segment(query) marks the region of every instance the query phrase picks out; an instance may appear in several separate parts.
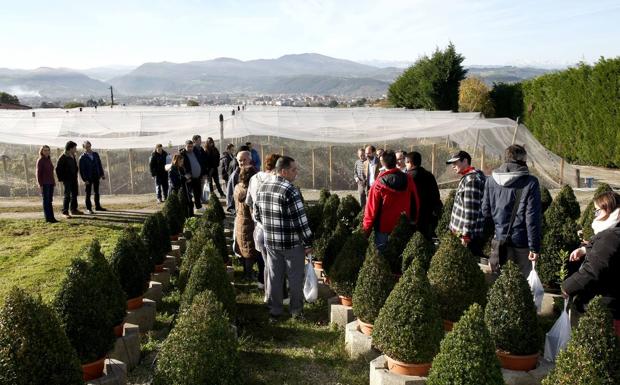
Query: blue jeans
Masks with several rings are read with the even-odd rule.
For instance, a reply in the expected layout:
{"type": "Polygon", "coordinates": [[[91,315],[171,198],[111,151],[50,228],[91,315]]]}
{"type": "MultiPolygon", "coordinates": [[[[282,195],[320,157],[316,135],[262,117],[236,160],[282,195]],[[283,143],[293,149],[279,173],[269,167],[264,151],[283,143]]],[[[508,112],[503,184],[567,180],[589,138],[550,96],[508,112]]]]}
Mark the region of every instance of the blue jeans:
{"type": "Polygon", "coordinates": [[[52,203],[53,201],[54,185],[49,184],[45,184],[41,186],[41,190],[43,205],[43,209],[46,221],[50,221],[55,219],[54,216],[52,203]]]}
{"type": "Polygon", "coordinates": [[[169,189],[168,185],[168,181],[166,180],[162,183],[161,184],[157,183],[157,179],[155,177],[155,182],[156,196],[158,200],[166,200],[168,195],[168,189],[169,189]]]}
{"type": "Polygon", "coordinates": [[[375,244],[379,252],[382,253],[385,251],[387,245],[389,234],[387,233],[382,233],[380,232],[375,230],[375,244]]]}

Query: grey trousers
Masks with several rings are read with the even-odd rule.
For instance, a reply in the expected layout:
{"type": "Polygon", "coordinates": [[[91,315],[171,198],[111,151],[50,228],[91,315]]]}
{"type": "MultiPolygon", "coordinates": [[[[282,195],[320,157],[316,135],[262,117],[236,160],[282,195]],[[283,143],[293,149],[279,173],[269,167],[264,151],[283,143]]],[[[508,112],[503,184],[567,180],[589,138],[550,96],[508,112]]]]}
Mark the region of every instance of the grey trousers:
{"type": "Polygon", "coordinates": [[[490,262],[493,269],[497,269],[495,263],[499,260],[499,269],[510,260],[514,262],[520,269],[525,278],[527,278],[532,268],[532,263],[529,259],[529,248],[522,248],[511,246],[505,247],[506,255],[498,255],[499,251],[498,241],[494,239],[492,241],[492,249],[490,262]]]}
{"type": "Polygon", "coordinates": [[[283,288],[285,277],[288,276],[289,283],[290,303],[289,309],[291,314],[298,314],[302,312],[304,299],[303,295],[304,273],[304,250],[302,246],[298,246],[292,249],[284,250],[274,250],[266,245],[267,255],[267,260],[265,264],[265,270],[267,274],[267,279],[265,287],[267,291],[267,298],[271,315],[278,316],[283,313],[283,288]]]}
{"type": "Polygon", "coordinates": [[[361,207],[364,208],[365,206],[367,195],[367,190],[365,184],[363,183],[358,182],[357,185],[357,189],[359,197],[361,207]]]}

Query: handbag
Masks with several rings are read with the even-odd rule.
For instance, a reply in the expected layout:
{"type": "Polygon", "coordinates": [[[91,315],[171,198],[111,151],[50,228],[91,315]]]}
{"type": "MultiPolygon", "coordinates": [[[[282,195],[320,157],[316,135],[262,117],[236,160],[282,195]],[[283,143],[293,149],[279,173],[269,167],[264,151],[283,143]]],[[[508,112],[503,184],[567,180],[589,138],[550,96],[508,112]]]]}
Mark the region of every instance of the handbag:
{"type": "Polygon", "coordinates": [[[511,239],[512,228],[516,215],[516,214],[521,197],[523,189],[517,189],[515,196],[515,202],[512,209],[509,225],[505,239],[501,240],[497,239],[492,239],[492,249],[490,258],[489,263],[493,272],[498,273],[501,265],[504,263],[507,255],[507,247],[512,244],[511,239]]]}

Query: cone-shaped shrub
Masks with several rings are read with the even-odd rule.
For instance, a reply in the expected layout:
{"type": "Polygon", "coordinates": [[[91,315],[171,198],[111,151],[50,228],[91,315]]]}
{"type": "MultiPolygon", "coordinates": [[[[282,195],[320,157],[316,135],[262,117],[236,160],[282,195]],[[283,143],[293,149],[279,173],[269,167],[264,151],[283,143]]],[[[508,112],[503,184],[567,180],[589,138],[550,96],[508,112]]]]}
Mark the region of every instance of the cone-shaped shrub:
{"type": "Polygon", "coordinates": [[[552,197],[548,189],[541,184],[540,183],[541,203],[542,213],[544,214],[553,201],[552,197]]]}
{"type": "Polygon", "coordinates": [[[502,267],[501,274],[489,291],[488,300],[485,311],[485,320],[497,349],[516,355],[529,355],[538,352],[541,345],[542,334],[538,322],[535,306],[528,282],[519,269],[511,260],[502,267]]]}
{"type": "Polygon", "coordinates": [[[479,304],[473,303],[454,326],[452,332],[448,333],[442,341],[439,354],[434,358],[427,382],[428,385],[451,385],[455,384],[462,385],[504,385],[500,364],[495,352],[495,346],[484,321],[484,312],[479,304]]]}
{"type": "Polygon", "coordinates": [[[328,238],[327,242],[325,246],[324,256],[322,259],[323,263],[323,267],[327,274],[331,274],[331,269],[338,255],[342,249],[344,245],[351,235],[351,232],[342,224],[338,223],[335,230],[328,237],[325,233],[324,236],[328,238]]]}
{"type": "MultiPolygon", "coordinates": [[[[583,231],[583,239],[590,240],[594,234],[592,227],[592,223],[595,217],[594,214],[594,202],[592,199],[582,213],[579,223],[583,231]]],[[[593,198],[604,192],[609,192],[614,190],[607,184],[602,182],[597,188],[594,193],[593,198]]]]}
{"type": "Polygon", "coordinates": [[[337,194],[331,194],[327,199],[323,208],[323,217],[322,230],[323,234],[331,233],[335,231],[338,221],[337,211],[340,204],[340,200],[337,194]]]}
{"type": "Polygon", "coordinates": [[[115,339],[112,321],[107,308],[108,300],[101,291],[96,281],[100,277],[91,264],[84,260],[74,259],[70,266],[53,303],[66,334],[77,353],[81,363],[87,363],[95,361],[105,356],[113,346],[115,339]]]}
{"type": "Polygon", "coordinates": [[[440,342],[443,336],[443,325],[439,311],[437,301],[424,270],[420,266],[418,261],[414,261],[410,268],[405,272],[388,297],[384,306],[380,311],[373,330],[373,342],[384,354],[393,359],[407,363],[430,363],[439,350],[440,342]]]}
{"type": "Polygon", "coordinates": [[[611,315],[599,296],[594,298],[590,303],[584,316],[580,318],[578,326],[574,331],[565,350],[561,351],[556,360],[556,366],[547,378],[543,380],[542,385],[610,385],[620,384],[620,346],[612,325],[611,315]]]}
{"type": "Polygon", "coordinates": [[[360,232],[355,232],[348,239],[342,248],[330,270],[330,275],[331,287],[339,296],[352,297],[355,286],[359,273],[364,261],[364,257],[368,246],[368,241],[365,235],[360,232]]]}
{"type": "Polygon", "coordinates": [[[397,225],[389,236],[384,254],[384,255],[390,266],[393,273],[401,273],[403,264],[402,259],[402,255],[405,248],[414,233],[414,227],[405,214],[401,214],[397,225]]]}
{"type": "Polygon", "coordinates": [[[418,230],[411,238],[407,244],[402,254],[402,271],[406,271],[414,259],[420,259],[421,263],[421,267],[427,271],[429,268],[432,257],[435,252],[435,246],[432,241],[426,239],[418,230]]]}
{"type": "Polygon", "coordinates": [[[428,272],[428,276],[439,303],[442,319],[454,322],[458,321],[464,311],[473,303],[477,303],[483,306],[486,302],[486,295],[487,287],[484,275],[480,269],[475,258],[467,248],[463,247],[459,239],[451,234],[447,234],[442,238],[439,248],[432,258],[428,272]]]}
{"type": "Polygon", "coordinates": [[[170,235],[176,235],[181,233],[183,224],[185,219],[185,208],[181,206],[177,192],[171,192],[165,202],[163,207],[162,212],[168,224],[170,235]]]}
{"type": "Polygon", "coordinates": [[[374,324],[379,313],[395,284],[394,279],[388,264],[384,257],[380,255],[374,243],[369,241],[365,260],[359,273],[353,294],[353,310],[355,315],[365,323],[374,324]]]}
{"type": "Polygon", "coordinates": [[[321,227],[323,215],[323,208],[320,204],[310,205],[308,203],[304,203],[304,207],[309,224],[311,230],[315,239],[318,239],[321,235],[321,227]]]}
{"type": "Polygon", "coordinates": [[[228,317],[216,295],[208,290],[197,295],[189,306],[183,310],[177,323],[163,344],[159,353],[154,378],[155,385],[184,385],[207,384],[232,385],[240,383],[237,342],[228,317]]]}
{"type": "Polygon", "coordinates": [[[363,221],[365,213],[365,209],[363,206],[355,219],[355,227],[359,230],[363,230],[363,221]]]}
{"type": "Polygon", "coordinates": [[[340,202],[337,212],[337,216],[339,221],[343,224],[352,232],[357,226],[356,218],[361,210],[361,206],[360,205],[356,198],[349,194],[344,197],[340,202]]]}
{"type": "Polygon", "coordinates": [[[200,257],[209,239],[207,236],[207,232],[202,228],[192,234],[192,239],[188,242],[186,250],[183,257],[179,271],[179,276],[176,283],[182,292],[184,290],[190,275],[192,267],[194,264],[200,257]]]}
{"type": "Polygon", "coordinates": [[[21,289],[12,288],[6,297],[4,305],[0,311],[0,385],[83,385],[82,374],[77,355],[66,335],[55,312],[47,305],[43,303],[40,297],[36,298],[31,296],[21,289]]]}
{"type": "Polygon", "coordinates": [[[131,238],[129,232],[124,231],[117,241],[109,258],[110,266],[115,275],[118,279],[125,294],[128,299],[139,297],[144,293],[147,287],[145,280],[145,276],[151,273],[145,270],[145,265],[134,248],[134,243],[131,238]]]}
{"type": "Polygon", "coordinates": [[[215,194],[210,194],[208,202],[208,207],[214,211],[215,218],[216,218],[219,223],[222,223],[225,219],[226,217],[225,212],[220,201],[215,194]]]}
{"type": "Polygon", "coordinates": [[[144,284],[148,287],[148,283],[151,277],[151,273],[154,269],[153,261],[150,257],[146,246],[136,228],[132,227],[127,227],[124,232],[126,233],[132,249],[135,254],[138,261],[142,264],[143,272],[143,280],[144,284]]]}
{"type": "Polygon", "coordinates": [[[226,238],[224,232],[224,225],[221,223],[211,223],[204,227],[206,237],[212,241],[222,261],[228,261],[229,250],[226,242],[226,238]]]}
{"type": "Polygon", "coordinates": [[[563,215],[570,217],[572,220],[577,221],[580,216],[580,207],[573,190],[570,185],[564,185],[553,201],[556,205],[563,215]]]}
{"type": "MultiPolygon", "coordinates": [[[[170,231],[168,227],[168,224],[162,212],[160,210],[154,214],[157,221],[160,235],[160,240],[161,248],[164,254],[164,261],[165,259],[166,253],[172,249],[171,245],[171,241],[169,235],[170,235],[170,231]]],[[[162,262],[163,264],[163,259],[162,262]]]]}
{"type": "Polygon", "coordinates": [[[110,318],[110,323],[115,326],[120,325],[123,321],[126,315],[126,297],[118,278],[114,273],[104,255],[102,254],[99,242],[93,239],[86,252],[88,260],[92,265],[93,270],[98,277],[90,284],[98,286],[98,290],[101,291],[103,298],[106,302],[104,307],[108,310],[108,314],[110,318]]]}
{"type": "Polygon", "coordinates": [[[222,303],[230,318],[234,320],[235,314],[235,294],[234,289],[229,280],[225,266],[218,254],[212,242],[208,241],[205,245],[198,260],[192,266],[188,281],[181,299],[183,306],[189,306],[192,302],[194,297],[205,290],[210,290],[215,294],[218,300],[222,303]]]}
{"type": "Polygon", "coordinates": [[[320,190],[320,191],[318,204],[323,207],[326,203],[327,199],[331,196],[330,190],[324,188],[320,190]]]}
{"type": "MultiPolygon", "coordinates": [[[[192,202],[190,202],[190,197],[188,196],[188,192],[181,189],[177,197],[179,202],[181,219],[180,217],[179,221],[181,226],[184,224],[185,219],[189,216],[191,212],[192,202]]],[[[181,232],[184,230],[181,227],[181,232]]]]}
{"type": "Polygon", "coordinates": [[[436,232],[439,237],[442,237],[444,233],[449,232],[449,226],[453,207],[455,198],[456,190],[451,190],[446,198],[444,202],[441,216],[439,219],[437,228],[436,232]]]}
{"type": "Polygon", "coordinates": [[[144,244],[149,260],[149,265],[157,265],[162,263],[166,253],[162,248],[162,244],[160,240],[160,231],[158,221],[155,214],[150,214],[146,219],[141,229],[140,236],[144,244]]]}

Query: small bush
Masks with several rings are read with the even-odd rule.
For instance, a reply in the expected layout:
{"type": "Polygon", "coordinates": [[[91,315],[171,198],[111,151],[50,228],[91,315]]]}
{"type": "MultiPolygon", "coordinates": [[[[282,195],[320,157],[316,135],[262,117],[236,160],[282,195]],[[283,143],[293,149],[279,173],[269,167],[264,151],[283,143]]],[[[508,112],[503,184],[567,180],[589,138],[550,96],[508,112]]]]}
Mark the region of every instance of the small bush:
{"type": "Polygon", "coordinates": [[[405,214],[401,214],[397,225],[389,236],[384,254],[386,259],[390,265],[393,273],[398,273],[402,272],[402,255],[405,248],[414,233],[414,227],[405,214]]]}
{"type": "Polygon", "coordinates": [[[209,239],[214,243],[216,250],[220,256],[222,261],[228,261],[229,250],[224,232],[224,227],[223,223],[211,223],[204,227],[207,239],[209,239]]]}
{"type": "Polygon", "coordinates": [[[355,286],[359,273],[364,261],[364,256],[368,245],[368,241],[365,235],[360,232],[354,232],[345,243],[337,257],[331,269],[331,273],[330,277],[332,289],[339,295],[347,297],[352,297],[355,286]]]}
{"type": "Polygon", "coordinates": [[[335,231],[338,221],[337,211],[340,204],[340,200],[337,194],[331,194],[327,199],[323,207],[323,211],[322,234],[329,234],[335,231]]]}
{"type": "Polygon", "coordinates": [[[178,194],[175,192],[171,192],[165,202],[163,207],[162,212],[168,224],[170,235],[176,235],[182,232],[182,227],[184,223],[185,217],[185,207],[182,207],[179,198],[178,194]]]}
{"type": "MultiPolygon", "coordinates": [[[[592,223],[595,218],[594,215],[594,202],[595,201],[591,200],[583,212],[580,218],[579,223],[583,231],[583,240],[589,240],[593,237],[594,233],[592,227],[592,223]]],[[[613,190],[607,183],[601,183],[595,191],[593,197],[594,197],[601,193],[613,191],[613,190]]]]}
{"type": "Polygon", "coordinates": [[[171,384],[180,385],[208,384],[229,385],[239,384],[239,361],[237,349],[237,342],[228,317],[216,295],[208,290],[196,296],[191,305],[182,312],[176,325],[163,343],[159,353],[154,376],[154,385],[167,385],[171,384]]]}
{"type": "Polygon", "coordinates": [[[162,264],[165,259],[166,254],[172,249],[171,245],[171,241],[169,236],[170,232],[167,222],[162,212],[160,210],[154,214],[156,218],[158,223],[158,227],[160,235],[160,239],[161,249],[163,250],[164,256],[162,262],[162,264]]]}
{"type": "Polygon", "coordinates": [[[326,204],[327,200],[331,195],[330,191],[327,189],[324,188],[320,190],[320,191],[318,204],[322,207],[326,204]]]}
{"type": "Polygon", "coordinates": [[[349,194],[344,197],[340,202],[337,212],[337,217],[339,222],[346,226],[346,228],[352,231],[357,227],[358,223],[356,222],[356,218],[361,211],[361,207],[359,203],[356,198],[349,194]]]}
{"type": "Polygon", "coordinates": [[[147,287],[150,280],[152,271],[154,270],[154,266],[153,261],[150,257],[147,250],[146,246],[136,228],[131,227],[127,227],[124,232],[126,234],[138,262],[142,264],[143,272],[143,282],[147,287]]]}
{"type": "Polygon", "coordinates": [[[200,257],[209,239],[205,230],[204,229],[200,229],[193,234],[192,239],[188,242],[187,247],[183,256],[179,272],[179,276],[177,280],[177,284],[181,291],[183,291],[189,278],[193,265],[200,257]]]}
{"type": "Polygon", "coordinates": [[[307,204],[309,203],[304,203],[305,212],[308,219],[309,225],[315,239],[321,238],[321,227],[323,215],[323,206],[318,204],[312,205],[307,204]]]}
{"type": "Polygon", "coordinates": [[[127,231],[124,231],[118,239],[110,256],[109,255],[110,267],[118,279],[128,299],[139,297],[144,293],[147,287],[144,278],[151,271],[145,271],[145,266],[144,262],[140,260],[140,256],[135,252],[134,245],[127,231]]]}
{"type": "Polygon", "coordinates": [[[216,220],[221,223],[225,220],[226,216],[225,212],[220,201],[214,193],[212,193],[209,197],[208,203],[208,207],[213,210],[216,220]]]}
{"type": "Polygon", "coordinates": [[[541,184],[540,183],[541,203],[542,213],[544,214],[553,201],[552,197],[548,189],[541,184]]]}
{"type": "Polygon", "coordinates": [[[538,352],[542,339],[542,334],[539,326],[532,294],[528,283],[518,266],[509,260],[503,267],[499,277],[489,291],[488,302],[485,311],[485,321],[497,348],[514,355],[529,355],[538,352]]]}
{"type": "Polygon", "coordinates": [[[86,253],[88,260],[92,265],[94,272],[99,277],[91,283],[98,286],[106,303],[104,307],[108,310],[108,314],[110,318],[110,324],[116,326],[122,323],[126,315],[126,297],[118,278],[114,273],[101,251],[99,242],[95,239],[89,246],[86,253]]]}
{"type": "Polygon", "coordinates": [[[426,272],[429,268],[432,257],[435,252],[435,246],[432,241],[426,239],[418,230],[411,238],[407,244],[402,254],[402,271],[406,271],[414,259],[420,259],[422,267],[426,272]]]}
{"type": "Polygon", "coordinates": [[[81,367],[76,353],[65,333],[55,312],[39,298],[32,297],[22,289],[12,288],[8,294],[0,313],[0,385],[79,385],[83,384],[81,367]]]}
{"type": "Polygon", "coordinates": [[[444,203],[441,216],[438,222],[437,231],[437,236],[441,238],[443,234],[450,231],[449,228],[450,221],[453,207],[455,198],[456,190],[451,190],[445,200],[444,203]]]}
{"type": "Polygon", "coordinates": [[[386,260],[379,253],[373,242],[369,241],[366,256],[358,276],[353,294],[353,310],[355,315],[365,323],[374,324],[379,313],[395,284],[393,275],[386,260]]]}
{"type": "Polygon", "coordinates": [[[158,221],[154,214],[150,214],[146,219],[141,229],[140,236],[143,242],[149,261],[149,266],[154,266],[162,263],[166,253],[162,248],[162,244],[160,240],[160,231],[158,221]]]}
{"type": "Polygon", "coordinates": [[[115,339],[112,321],[107,308],[108,302],[96,281],[100,277],[91,264],[84,260],[74,259],[71,263],[66,276],[54,300],[53,305],[58,314],[66,334],[77,353],[81,363],[87,363],[98,360],[106,355],[113,346],[115,339]]]}
{"type": "Polygon", "coordinates": [[[468,249],[462,246],[459,239],[451,234],[446,234],[442,239],[439,247],[432,259],[428,272],[428,276],[439,303],[441,314],[444,320],[448,320],[453,322],[458,321],[462,314],[471,304],[477,303],[484,307],[486,300],[486,293],[487,287],[484,275],[480,269],[474,257],[468,249]]]}
{"type": "Polygon", "coordinates": [[[599,296],[594,298],[590,303],[584,316],[580,318],[578,326],[573,332],[572,336],[565,350],[561,351],[556,360],[556,366],[549,375],[541,384],[546,385],[611,385],[620,384],[620,346],[612,325],[611,315],[599,296]]]}
{"type": "Polygon", "coordinates": [[[427,382],[428,385],[450,385],[454,384],[465,385],[504,385],[500,364],[495,352],[495,346],[484,321],[484,312],[479,304],[473,303],[454,326],[452,332],[448,333],[441,343],[440,351],[433,361],[427,382]]]}
{"type": "Polygon", "coordinates": [[[323,267],[327,274],[331,274],[331,269],[337,256],[340,252],[344,245],[351,235],[351,232],[342,224],[338,223],[334,232],[333,232],[328,236],[328,240],[325,249],[323,260],[323,267]]]}
{"type": "Polygon", "coordinates": [[[570,217],[572,220],[577,221],[580,216],[580,207],[573,190],[570,185],[564,185],[559,192],[555,198],[556,205],[563,215],[570,217]]]}
{"type": "Polygon", "coordinates": [[[408,363],[430,363],[439,350],[440,342],[443,336],[443,326],[436,298],[431,287],[425,272],[421,267],[418,261],[414,261],[410,268],[405,272],[388,297],[384,306],[380,311],[373,330],[373,343],[385,354],[393,359],[408,363]]]}

